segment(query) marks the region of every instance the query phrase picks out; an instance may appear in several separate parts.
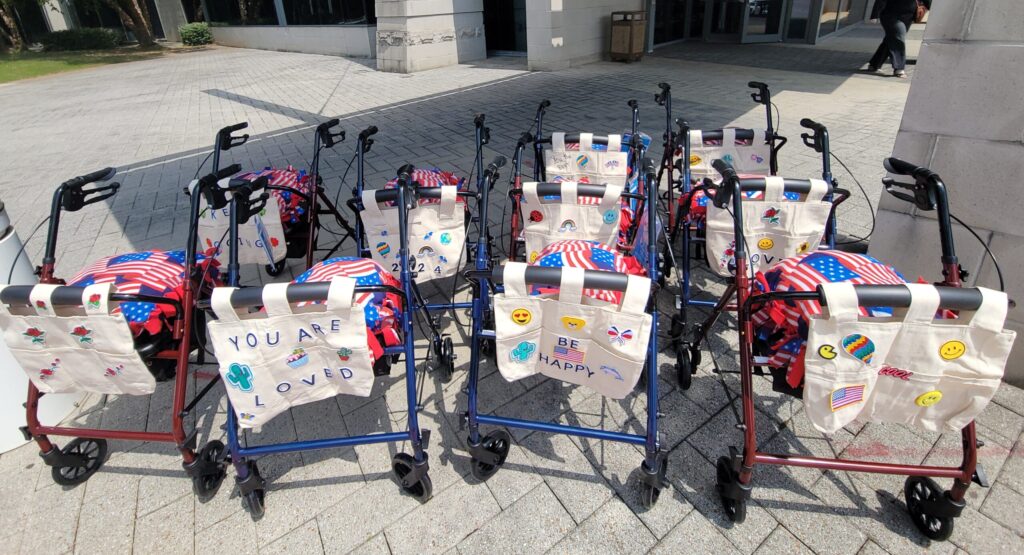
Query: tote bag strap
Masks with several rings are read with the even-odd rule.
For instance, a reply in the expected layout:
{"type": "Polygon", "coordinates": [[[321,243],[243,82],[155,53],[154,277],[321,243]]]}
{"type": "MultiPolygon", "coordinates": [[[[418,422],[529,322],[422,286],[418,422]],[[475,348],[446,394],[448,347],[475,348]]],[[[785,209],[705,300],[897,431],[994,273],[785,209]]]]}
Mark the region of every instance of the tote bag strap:
{"type": "Polygon", "coordinates": [[[581,152],[593,150],[593,133],[580,133],[580,150],[581,152]]]}
{"type": "Polygon", "coordinates": [[[504,293],[506,297],[524,297],[529,296],[526,289],[525,274],[528,264],[520,262],[507,262],[503,268],[503,273],[504,293]]]}
{"type": "Polygon", "coordinates": [[[806,202],[818,202],[822,201],[828,189],[826,182],[820,179],[810,179],[810,190],[806,197],[806,202]]]}
{"type": "Polygon", "coordinates": [[[621,135],[616,134],[612,134],[608,135],[608,139],[607,152],[611,153],[614,152],[621,152],[622,139],[621,135]]]}
{"type": "Polygon", "coordinates": [[[96,315],[110,315],[109,297],[114,287],[109,283],[103,284],[95,284],[88,286],[83,290],[82,297],[82,304],[85,309],[86,314],[91,316],[96,315]]]}
{"type": "Polygon", "coordinates": [[[523,184],[523,197],[528,205],[540,205],[540,200],[537,191],[538,182],[527,182],[523,184]]]}
{"type": "Polygon", "coordinates": [[[770,202],[778,202],[784,200],[784,188],[785,190],[784,178],[777,176],[767,176],[765,179],[765,187],[764,200],[770,202]]]}
{"type": "Polygon", "coordinates": [[[349,321],[355,302],[355,290],[357,283],[355,278],[340,276],[335,276],[331,279],[327,301],[327,309],[339,315],[344,321],[349,321]]]}
{"type": "Polygon", "coordinates": [[[982,329],[998,333],[1002,332],[1007,314],[1008,310],[1008,298],[1006,293],[986,288],[978,287],[977,289],[982,295],[982,302],[969,323],[969,327],[974,328],[982,329]]]}
{"type": "Polygon", "coordinates": [[[561,204],[566,205],[575,206],[578,202],[578,189],[577,182],[573,181],[565,181],[560,184],[561,188],[561,204]]]}
{"type": "Polygon", "coordinates": [[[689,139],[691,143],[691,148],[703,148],[703,138],[701,130],[691,130],[689,133],[689,139]]]}
{"type": "Polygon", "coordinates": [[[735,147],[736,137],[736,132],[735,128],[726,128],[722,130],[722,148],[731,148],[735,147]]]}
{"type": "Polygon", "coordinates": [[[383,217],[382,212],[376,200],[375,191],[371,190],[364,190],[361,195],[361,198],[363,206],[363,213],[369,218],[365,217],[363,219],[369,219],[372,221],[382,221],[383,217]]]}
{"type": "Polygon", "coordinates": [[[215,287],[211,296],[211,307],[219,320],[223,322],[239,322],[240,319],[236,310],[231,303],[231,297],[233,293],[237,288],[231,287],[215,287]]]}
{"type": "Polygon", "coordinates": [[[552,133],[551,140],[552,150],[558,152],[563,152],[566,150],[565,145],[565,132],[558,132],[552,133]]]}
{"type": "Polygon", "coordinates": [[[607,183],[609,184],[605,184],[605,191],[599,205],[599,208],[602,218],[606,212],[615,208],[618,203],[619,203],[623,188],[624,187],[620,184],[607,183]]]}
{"type": "Polygon", "coordinates": [[[42,316],[55,316],[56,314],[52,304],[51,298],[54,291],[60,285],[50,284],[37,284],[32,289],[29,296],[30,302],[37,315],[42,316]]]}
{"type": "Polygon", "coordinates": [[[645,311],[650,294],[651,285],[650,287],[651,280],[645,277],[633,275],[627,276],[627,286],[621,303],[619,312],[631,314],[641,314],[645,311]]]}
{"type": "MultiPolygon", "coordinates": [[[[10,310],[7,303],[0,301],[0,315],[11,316],[10,310]]],[[[0,284],[0,295],[9,285],[4,284],[0,284]]]]}
{"type": "Polygon", "coordinates": [[[453,185],[445,185],[441,187],[441,197],[439,213],[439,217],[443,220],[448,220],[454,218],[457,198],[457,187],[453,185]]]}
{"type": "Polygon", "coordinates": [[[929,324],[933,322],[940,303],[939,294],[935,286],[929,284],[907,283],[906,286],[910,292],[911,302],[905,313],[904,322],[929,324]]]}
{"type": "Polygon", "coordinates": [[[561,270],[561,277],[559,293],[559,302],[564,302],[581,305],[584,281],[585,269],[572,267],[563,267],[561,270]]]}
{"type": "Polygon", "coordinates": [[[263,286],[262,296],[263,304],[267,315],[271,317],[278,316],[286,316],[292,314],[291,306],[287,298],[287,293],[288,283],[275,283],[263,286]]]}
{"type": "Polygon", "coordinates": [[[859,313],[857,296],[853,284],[846,282],[841,282],[837,283],[828,283],[820,285],[829,311],[829,319],[838,323],[854,322],[858,319],[859,313]]]}

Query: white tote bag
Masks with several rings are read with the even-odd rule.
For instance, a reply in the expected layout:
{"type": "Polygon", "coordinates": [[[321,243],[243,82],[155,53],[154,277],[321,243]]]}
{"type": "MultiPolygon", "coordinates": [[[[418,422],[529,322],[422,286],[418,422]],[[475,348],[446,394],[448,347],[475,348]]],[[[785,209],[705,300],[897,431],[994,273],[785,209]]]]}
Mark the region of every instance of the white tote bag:
{"type": "Polygon", "coordinates": [[[529,262],[533,262],[544,248],[556,241],[574,239],[597,241],[603,244],[612,245],[616,243],[621,217],[620,203],[623,186],[618,184],[605,184],[605,192],[598,204],[578,204],[578,183],[564,180],[560,183],[561,194],[559,199],[541,199],[537,192],[538,183],[532,182],[524,183],[521,209],[524,216],[524,238],[529,262]]]}
{"type": "Polygon", "coordinates": [[[999,386],[1016,333],[1002,329],[1008,307],[1005,293],[979,288],[984,300],[975,314],[961,313],[957,319],[935,319],[940,296],[934,285],[906,284],[911,293],[912,304],[900,315],[889,318],[859,317],[854,286],[849,283],[822,284],[827,304],[827,316],[810,319],[805,368],[804,405],[813,425],[821,431],[831,433],[859,418],[865,421],[902,423],[930,431],[955,431],[963,428],[983,410],[999,386]]]}
{"type": "MultiPolygon", "coordinates": [[[[811,191],[801,200],[788,200],[784,193],[784,178],[769,176],[764,179],[766,184],[763,199],[749,199],[744,197],[742,202],[744,234],[751,272],[755,272],[760,268],[770,266],[784,259],[816,250],[821,243],[832,208],[832,203],[823,199],[829,188],[823,180],[811,179],[811,191]]],[[[719,209],[709,202],[707,209],[706,249],[710,268],[724,278],[735,273],[735,252],[734,221],[730,205],[719,209]]]]}
{"type": "Polygon", "coordinates": [[[155,380],[134,348],[133,336],[123,313],[112,314],[109,296],[113,290],[113,284],[96,284],[84,288],[81,307],[54,307],[50,299],[58,285],[35,285],[30,295],[31,306],[10,306],[0,303],[0,324],[7,347],[36,387],[43,393],[86,392],[139,395],[150,394],[155,390],[155,380]]]}
{"type": "Polygon", "coordinates": [[[566,150],[565,133],[552,133],[551,148],[544,151],[546,179],[550,182],[570,181],[595,184],[610,183],[625,185],[628,174],[629,152],[622,152],[621,135],[608,135],[607,150],[594,150],[593,133],[580,133],[579,150],[566,150]]]}
{"type": "Polygon", "coordinates": [[[644,312],[650,293],[650,279],[630,274],[621,305],[617,306],[582,297],[584,269],[564,267],[558,297],[530,295],[525,280],[526,264],[509,262],[504,267],[504,293],[495,296],[497,357],[499,370],[506,380],[513,381],[538,373],[567,382],[586,386],[607,397],[621,399],[633,390],[644,368],[653,318],[644,312]]]}
{"type": "Polygon", "coordinates": [[[768,141],[766,129],[753,129],[754,139],[751,145],[736,145],[736,128],[726,128],[722,130],[722,145],[705,145],[701,130],[691,130],[689,135],[691,144],[690,164],[691,180],[698,182],[706,177],[717,183],[721,183],[722,177],[712,166],[713,159],[721,159],[730,164],[739,174],[758,175],[767,175],[771,174],[770,161],[771,145],[768,141]]]}
{"type": "MultiPolygon", "coordinates": [[[[464,210],[457,201],[457,185],[441,185],[441,199],[439,203],[420,203],[408,213],[408,242],[410,254],[409,263],[412,271],[417,273],[415,281],[421,283],[457,274],[465,247],[465,225],[464,210]]],[[[394,277],[400,278],[400,234],[398,212],[399,206],[382,207],[375,201],[375,192],[367,190],[362,193],[363,209],[361,214],[369,249],[373,259],[391,272],[394,277]]]]}
{"type": "Polygon", "coordinates": [[[235,288],[221,287],[215,289],[210,302],[218,320],[209,323],[209,331],[227,393],[242,428],[257,428],[290,407],[344,394],[366,397],[370,394],[374,376],[367,341],[364,309],[352,303],[356,280],[352,278],[334,277],[331,283],[326,303],[311,304],[295,309],[286,299],[287,284],[272,284],[263,287],[264,312],[240,313],[229,302],[235,288]]]}
{"type": "MultiPolygon", "coordinates": [[[[285,259],[287,250],[283,225],[280,218],[281,210],[279,196],[271,195],[264,209],[238,228],[238,261],[243,264],[273,264],[285,259]]],[[[198,225],[200,251],[217,248],[216,259],[223,264],[227,264],[229,256],[229,249],[225,248],[229,240],[228,231],[231,218],[230,204],[218,210],[210,208],[204,197],[201,201],[201,209],[198,225]]],[[[253,192],[252,199],[262,195],[263,190],[253,192]]],[[[227,180],[220,180],[219,185],[226,190],[227,180]]],[[[194,188],[196,180],[189,187],[194,188]]]]}

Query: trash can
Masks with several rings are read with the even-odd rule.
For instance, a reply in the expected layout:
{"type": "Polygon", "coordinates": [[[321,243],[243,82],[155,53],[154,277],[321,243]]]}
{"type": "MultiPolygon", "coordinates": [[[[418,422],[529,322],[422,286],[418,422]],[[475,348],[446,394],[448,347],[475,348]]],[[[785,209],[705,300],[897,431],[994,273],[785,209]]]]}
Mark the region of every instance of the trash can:
{"type": "Polygon", "coordinates": [[[611,12],[611,35],[610,58],[615,61],[623,61],[630,62],[642,60],[645,44],[646,22],[646,13],[642,11],[630,11],[626,12],[611,12]]]}

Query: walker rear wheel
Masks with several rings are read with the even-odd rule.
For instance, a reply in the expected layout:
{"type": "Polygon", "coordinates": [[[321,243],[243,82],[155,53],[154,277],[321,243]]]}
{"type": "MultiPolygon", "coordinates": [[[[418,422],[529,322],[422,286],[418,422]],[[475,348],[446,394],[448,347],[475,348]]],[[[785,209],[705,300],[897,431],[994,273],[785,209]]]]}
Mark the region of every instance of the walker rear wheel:
{"type": "Polygon", "coordinates": [[[505,430],[496,430],[487,434],[481,441],[481,446],[486,450],[498,456],[498,460],[496,464],[490,464],[480,461],[474,457],[472,461],[471,471],[473,476],[482,482],[487,480],[497,472],[504,463],[507,457],[511,444],[511,437],[505,430]]]}
{"type": "Polygon", "coordinates": [[[272,277],[276,277],[280,275],[284,270],[287,264],[287,260],[285,259],[280,261],[273,264],[269,264],[265,265],[265,271],[268,275],[272,277]]]}
{"type": "Polygon", "coordinates": [[[216,494],[226,474],[226,470],[223,458],[225,447],[222,442],[215,440],[207,443],[197,454],[198,462],[201,467],[209,472],[203,472],[193,477],[193,491],[197,498],[202,502],[212,499],[216,494]]]}
{"type": "Polygon", "coordinates": [[[731,459],[727,456],[723,456],[717,459],[716,466],[717,487],[724,511],[727,517],[731,522],[738,523],[742,523],[746,517],[746,499],[734,499],[726,496],[725,493],[735,481],[738,478],[732,468],[731,459]]]}
{"type": "Polygon", "coordinates": [[[243,491],[243,504],[253,521],[258,521],[265,515],[265,487],[263,487],[264,482],[260,475],[255,461],[248,461],[247,464],[249,475],[245,481],[254,480],[258,486],[246,491],[243,483],[239,486],[243,491]]]}
{"type": "Polygon", "coordinates": [[[439,372],[439,377],[443,383],[447,383],[451,380],[454,373],[454,351],[452,341],[450,337],[446,337],[442,339],[439,359],[437,368],[439,372]]]}
{"type": "Polygon", "coordinates": [[[392,462],[393,470],[403,491],[410,495],[421,502],[426,502],[432,495],[432,483],[428,474],[423,474],[417,482],[407,485],[403,484],[404,478],[415,468],[415,459],[410,455],[406,453],[398,453],[394,458],[392,462]]]}
{"type": "Polygon", "coordinates": [[[73,486],[86,481],[102,466],[106,459],[108,449],[106,439],[76,438],[71,441],[60,451],[64,457],[72,457],[80,461],[76,464],[70,464],[62,466],[52,466],[51,471],[53,480],[59,485],[68,486],[73,486]]]}
{"type": "Polygon", "coordinates": [[[954,517],[933,515],[926,512],[926,503],[941,503],[945,496],[944,492],[935,481],[927,477],[910,477],[905,481],[904,492],[908,511],[915,525],[922,534],[934,541],[946,541],[952,533],[954,525],[954,517]]]}
{"type": "Polygon", "coordinates": [[[677,352],[677,361],[675,367],[679,387],[683,390],[687,390],[691,387],[692,383],[693,370],[694,368],[691,362],[689,351],[684,348],[680,348],[677,352]]]}
{"type": "Polygon", "coordinates": [[[147,368],[154,378],[156,382],[165,382],[174,379],[177,369],[177,359],[164,359],[150,358],[145,361],[147,368]]]}

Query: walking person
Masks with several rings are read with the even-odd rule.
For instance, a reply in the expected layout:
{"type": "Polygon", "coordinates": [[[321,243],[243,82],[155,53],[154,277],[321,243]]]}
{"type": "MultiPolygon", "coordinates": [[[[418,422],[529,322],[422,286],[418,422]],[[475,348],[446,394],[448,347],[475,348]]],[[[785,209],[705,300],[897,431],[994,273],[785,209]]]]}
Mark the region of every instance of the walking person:
{"type": "Polygon", "coordinates": [[[919,4],[930,10],[931,6],[931,0],[877,0],[872,10],[871,19],[879,19],[885,32],[885,36],[869,63],[869,71],[878,71],[887,60],[891,60],[895,78],[906,78],[906,37],[909,29],[915,20],[919,4]]]}

